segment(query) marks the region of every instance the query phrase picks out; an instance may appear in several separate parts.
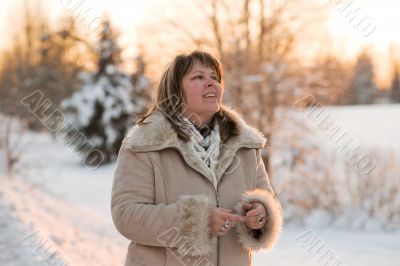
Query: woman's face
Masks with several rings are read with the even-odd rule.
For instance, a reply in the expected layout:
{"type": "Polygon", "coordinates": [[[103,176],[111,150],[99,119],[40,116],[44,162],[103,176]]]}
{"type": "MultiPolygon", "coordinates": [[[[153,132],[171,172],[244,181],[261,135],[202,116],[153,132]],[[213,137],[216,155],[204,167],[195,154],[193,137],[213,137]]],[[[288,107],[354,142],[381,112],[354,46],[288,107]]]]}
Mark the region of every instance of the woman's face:
{"type": "Polygon", "coordinates": [[[182,81],[184,93],[186,97],[186,106],[183,107],[183,114],[193,122],[199,125],[204,125],[209,123],[215,113],[219,111],[221,105],[223,90],[222,86],[218,81],[217,73],[211,68],[205,66],[196,60],[188,73],[184,76],[182,81]]]}

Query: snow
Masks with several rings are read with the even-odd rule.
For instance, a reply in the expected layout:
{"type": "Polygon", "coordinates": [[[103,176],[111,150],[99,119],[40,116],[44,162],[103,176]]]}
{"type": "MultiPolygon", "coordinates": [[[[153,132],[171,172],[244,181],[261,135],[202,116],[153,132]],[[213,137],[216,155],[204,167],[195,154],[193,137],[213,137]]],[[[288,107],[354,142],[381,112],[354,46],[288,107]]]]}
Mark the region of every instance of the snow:
{"type": "Polygon", "coordinates": [[[272,158],[271,163],[273,174],[272,184],[285,208],[285,221],[301,225],[310,225],[322,224],[326,226],[347,229],[372,231],[400,229],[400,215],[398,211],[400,207],[400,159],[399,146],[400,126],[397,121],[400,114],[400,105],[375,105],[371,106],[327,107],[321,106],[312,112],[302,111],[297,108],[277,110],[277,125],[274,130],[271,149],[272,158]],[[341,134],[346,133],[347,139],[352,140],[351,145],[343,146],[344,141],[334,142],[330,137],[335,128],[340,129],[341,134]],[[360,166],[361,158],[371,158],[370,171],[363,171],[360,166]]]}
{"type": "Polygon", "coordinates": [[[364,145],[370,147],[377,147],[383,149],[400,151],[400,104],[389,104],[387,105],[367,105],[338,107],[327,107],[326,111],[332,114],[341,126],[344,128],[359,141],[364,145]]]}
{"type": "Polygon", "coordinates": [[[27,247],[21,244],[21,239],[24,234],[23,230],[23,226],[18,219],[14,218],[12,214],[12,210],[14,209],[14,205],[4,200],[4,184],[2,180],[2,187],[0,187],[0,236],[0,261],[1,265],[42,265],[29,251],[27,247]]]}
{"type": "MultiPolygon", "coordinates": [[[[90,170],[84,167],[71,148],[63,145],[49,135],[42,133],[29,133],[30,145],[18,167],[14,179],[0,175],[0,266],[47,265],[50,257],[61,265],[67,262],[71,265],[123,265],[129,241],[121,236],[113,225],[110,213],[110,201],[112,180],[115,164],[90,170]],[[39,244],[44,242],[46,249],[40,248],[39,244]]],[[[285,224],[279,242],[272,250],[253,253],[253,265],[258,266],[266,265],[287,266],[310,265],[322,265],[320,258],[326,259],[330,256],[341,265],[368,266],[384,265],[389,266],[400,266],[400,231],[383,231],[379,226],[371,230],[339,229],[335,226],[329,226],[332,218],[330,213],[323,209],[315,209],[311,214],[305,217],[304,222],[285,224]],[[315,243],[319,243],[320,250],[316,248],[315,243]]],[[[327,109],[340,123],[364,145],[390,149],[394,148],[400,132],[400,125],[395,121],[400,114],[400,105],[382,106],[334,107],[327,109]],[[374,123],[378,123],[380,128],[369,130],[374,123]]],[[[347,216],[362,222],[369,218],[358,212],[351,212],[342,216],[347,218],[336,223],[348,221],[347,216]]],[[[294,155],[287,149],[277,161],[291,161],[294,155]]],[[[301,148],[312,149],[315,142],[296,142],[301,148]]],[[[300,198],[308,191],[295,190],[300,198]]],[[[283,212],[289,212],[293,205],[289,205],[283,212]]],[[[296,132],[285,132],[295,138],[296,132]]],[[[311,160],[306,167],[315,167],[311,160]]],[[[311,139],[316,137],[310,134],[311,139]]]]}
{"type": "Polygon", "coordinates": [[[67,262],[71,265],[122,265],[127,247],[127,240],[120,236],[113,225],[109,210],[111,185],[114,166],[109,166],[93,171],[84,168],[79,160],[70,148],[64,146],[48,135],[42,134],[30,134],[32,143],[19,168],[24,168],[29,164],[29,171],[19,169],[20,174],[16,177],[10,179],[0,175],[1,184],[0,189],[0,250],[4,251],[0,257],[0,265],[43,265],[50,264],[48,257],[53,254],[53,265],[63,265],[59,263],[54,264],[54,257],[58,258],[58,262],[67,262]],[[46,248],[39,248],[44,241],[46,248]]]}
{"type": "Polygon", "coordinates": [[[87,208],[94,210],[109,218],[110,212],[109,208],[111,197],[112,178],[115,168],[115,164],[110,164],[94,170],[83,167],[80,159],[74,152],[72,147],[67,147],[62,145],[55,139],[48,135],[42,134],[32,134],[30,137],[35,140],[30,142],[30,152],[25,155],[20,167],[24,168],[29,163],[35,166],[29,166],[20,173],[20,177],[26,180],[41,187],[53,196],[65,199],[74,204],[82,205],[87,208]],[[38,158],[37,151],[41,152],[38,158]]]}
{"type": "MultiPolygon", "coordinates": [[[[102,152],[106,160],[116,157],[115,147],[122,139],[124,134],[132,125],[132,117],[136,114],[142,112],[145,104],[142,103],[140,97],[136,97],[135,93],[138,89],[132,84],[130,76],[125,73],[121,72],[111,65],[106,65],[106,72],[113,72],[111,77],[109,73],[99,76],[95,73],[88,75],[81,75],[84,79],[82,88],[76,92],[69,98],[62,101],[61,106],[66,115],[65,119],[69,122],[77,129],[85,135],[89,143],[93,145],[102,152]],[[132,95],[135,95],[135,99],[132,99],[132,95]]],[[[144,90],[139,87],[139,91],[144,90]]]]}
{"type": "Polygon", "coordinates": [[[81,79],[82,87],[70,97],[62,101],[60,105],[65,115],[65,119],[86,138],[80,138],[81,141],[73,141],[77,148],[84,143],[94,147],[101,155],[102,159],[99,163],[107,163],[114,160],[117,156],[118,148],[125,134],[133,124],[134,116],[143,112],[147,103],[144,91],[150,87],[140,87],[143,85],[148,85],[151,83],[146,83],[147,78],[143,76],[143,73],[134,73],[135,79],[129,74],[123,71],[119,68],[120,62],[120,56],[122,51],[118,45],[117,40],[117,35],[113,33],[109,22],[105,22],[103,30],[101,35],[95,46],[98,60],[97,69],[89,73],[78,73],[78,77],[81,79]]]}
{"type": "MultiPolygon", "coordinates": [[[[46,246],[49,252],[41,251],[40,254],[47,253],[56,252],[63,255],[58,257],[64,258],[72,265],[118,265],[122,263],[122,253],[125,246],[123,242],[114,231],[111,222],[106,217],[93,212],[88,209],[82,209],[77,206],[46,194],[39,188],[17,179],[11,181],[3,182],[4,187],[1,190],[2,196],[12,210],[12,213],[7,215],[7,219],[13,219],[11,226],[21,225],[21,231],[17,228],[9,230],[2,228],[1,231],[13,232],[13,237],[9,240],[14,241],[17,248],[28,249],[30,253],[24,252],[16,252],[15,257],[17,261],[20,253],[26,256],[35,255],[36,259],[45,261],[48,256],[44,257],[37,254],[40,242],[47,242],[46,246]],[[29,236],[36,233],[41,241],[30,241],[29,236]],[[27,246],[24,242],[32,243],[27,246]]],[[[1,243],[3,246],[7,245],[8,241],[2,239],[1,243]]],[[[19,261],[17,265],[30,265],[19,261]]],[[[14,262],[8,265],[15,265],[14,262]]]]}
{"type": "MultiPolygon", "coordinates": [[[[74,122],[82,126],[88,126],[95,112],[95,103],[103,104],[105,112],[102,118],[102,123],[109,123],[111,119],[119,117],[123,112],[130,113],[135,109],[130,101],[130,91],[132,91],[132,86],[125,87],[120,85],[114,86],[111,84],[112,80],[105,76],[100,77],[97,81],[95,74],[94,74],[84,81],[85,85],[82,90],[74,94],[71,99],[65,100],[62,102],[61,106],[66,109],[70,108],[74,108],[79,115],[74,122]]],[[[128,76],[121,75],[119,78],[118,84],[129,84],[129,81],[123,79],[129,79],[128,76]]]]}
{"type": "MultiPolygon", "coordinates": [[[[305,228],[289,228],[284,229],[276,246],[270,251],[264,251],[253,253],[254,266],[273,265],[291,266],[306,265],[325,265],[321,263],[317,263],[318,258],[321,257],[326,250],[331,250],[343,264],[337,264],[343,266],[374,266],[379,265],[394,266],[398,266],[400,257],[399,251],[400,247],[400,233],[371,233],[325,229],[305,228]],[[320,240],[320,245],[322,252],[315,252],[316,246],[312,247],[313,242],[307,243],[302,247],[301,235],[311,231],[314,240],[320,240]],[[295,240],[300,238],[300,242],[295,240]]],[[[336,265],[334,264],[325,264],[328,265],[336,265]]]]}

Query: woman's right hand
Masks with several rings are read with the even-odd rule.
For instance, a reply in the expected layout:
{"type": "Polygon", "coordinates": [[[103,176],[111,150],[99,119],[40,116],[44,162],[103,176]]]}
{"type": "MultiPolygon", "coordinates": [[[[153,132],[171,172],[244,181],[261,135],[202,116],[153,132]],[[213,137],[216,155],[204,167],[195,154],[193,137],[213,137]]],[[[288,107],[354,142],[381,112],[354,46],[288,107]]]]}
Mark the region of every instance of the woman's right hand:
{"type": "Polygon", "coordinates": [[[244,222],[244,217],[234,214],[233,214],[228,210],[221,208],[214,208],[211,213],[210,219],[210,223],[211,233],[214,236],[221,236],[226,234],[230,229],[234,227],[237,222],[244,222]]]}

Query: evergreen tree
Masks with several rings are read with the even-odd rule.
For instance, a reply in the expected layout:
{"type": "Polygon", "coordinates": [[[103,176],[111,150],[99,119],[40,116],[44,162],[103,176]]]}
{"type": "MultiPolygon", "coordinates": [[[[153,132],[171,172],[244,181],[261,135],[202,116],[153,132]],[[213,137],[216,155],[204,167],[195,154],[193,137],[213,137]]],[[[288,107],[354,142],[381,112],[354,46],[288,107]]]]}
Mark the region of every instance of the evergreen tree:
{"type": "MultiPolygon", "coordinates": [[[[81,73],[81,77],[83,85],[80,90],[73,94],[71,98],[66,99],[62,102],[61,106],[65,111],[67,118],[75,128],[85,135],[90,144],[103,153],[104,157],[104,163],[110,162],[116,158],[119,149],[122,141],[127,131],[133,124],[133,115],[143,112],[148,100],[143,97],[143,91],[148,91],[149,84],[148,79],[140,74],[136,78],[141,82],[133,82],[131,76],[118,69],[121,59],[121,50],[117,43],[117,35],[111,30],[110,23],[106,22],[95,50],[97,61],[97,71],[90,73],[81,73]]],[[[77,146],[82,143],[76,143],[77,146]]]]}
{"type": "Polygon", "coordinates": [[[396,69],[394,73],[394,74],[391,87],[391,98],[392,102],[396,103],[400,103],[400,74],[398,70],[396,69]]]}
{"type": "Polygon", "coordinates": [[[358,58],[355,66],[354,71],[353,77],[350,83],[349,90],[350,94],[349,101],[350,104],[372,104],[377,92],[377,88],[374,81],[374,73],[373,64],[371,59],[367,53],[362,53],[358,58]]]}

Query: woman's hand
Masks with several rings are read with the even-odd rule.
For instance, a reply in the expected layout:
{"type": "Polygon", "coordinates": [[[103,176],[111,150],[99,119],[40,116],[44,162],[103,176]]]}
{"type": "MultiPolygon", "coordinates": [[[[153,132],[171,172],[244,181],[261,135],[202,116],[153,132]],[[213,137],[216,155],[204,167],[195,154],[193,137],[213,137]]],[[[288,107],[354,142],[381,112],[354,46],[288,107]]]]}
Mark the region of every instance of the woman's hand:
{"type": "Polygon", "coordinates": [[[246,216],[244,216],[244,221],[249,228],[252,229],[260,229],[264,227],[266,222],[266,212],[265,208],[261,203],[255,202],[250,202],[252,203],[247,203],[243,204],[243,208],[246,213],[246,216]]]}
{"type": "Polygon", "coordinates": [[[244,222],[244,217],[237,215],[233,214],[228,210],[221,208],[215,208],[211,213],[210,219],[210,223],[211,233],[214,236],[221,236],[226,234],[229,230],[235,226],[236,222],[244,222]]]}

